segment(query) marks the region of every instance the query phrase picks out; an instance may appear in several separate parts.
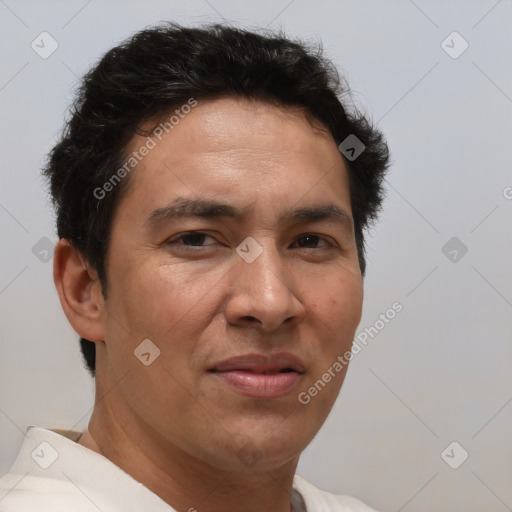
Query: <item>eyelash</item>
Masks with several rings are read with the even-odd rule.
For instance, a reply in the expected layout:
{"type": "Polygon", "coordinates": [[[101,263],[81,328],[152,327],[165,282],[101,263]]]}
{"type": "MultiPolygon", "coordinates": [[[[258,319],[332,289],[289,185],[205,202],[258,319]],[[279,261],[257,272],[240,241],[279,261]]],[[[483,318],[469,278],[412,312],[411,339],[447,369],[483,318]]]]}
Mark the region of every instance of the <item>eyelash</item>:
{"type": "MultiPolygon", "coordinates": [[[[195,246],[193,245],[179,244],[175,243],[183,239],[188,236],[201,236],[213,238],[212,236],[206,233],[199,231],[188,231],[176,236],[168,241],[166,245],[179,245],[186,250],[197,252],[201,249],[213,244],[195,246]]],[[[324,249],[333,248],[337,246],[330,242],[327,238],[317,234],[313,233],[305,233],[296,238],[296,240],[307,237],[315,237],[329,244],[323,247],[311,248],[300,248],[303,249],[324,249]]]]}

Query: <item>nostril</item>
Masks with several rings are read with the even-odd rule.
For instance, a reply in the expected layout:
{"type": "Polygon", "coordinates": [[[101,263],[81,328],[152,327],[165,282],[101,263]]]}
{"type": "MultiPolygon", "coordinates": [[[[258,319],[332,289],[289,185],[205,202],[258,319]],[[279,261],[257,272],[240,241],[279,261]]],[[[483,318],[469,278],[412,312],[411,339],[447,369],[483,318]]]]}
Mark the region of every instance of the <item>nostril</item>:
{"type": "Polygon", "coordinates": [[[256,317],[252,316],[246,316],[242,317],[242,320],[247,321],[252,323],[256,322],[260,322],[259,321],[256,317]]]}

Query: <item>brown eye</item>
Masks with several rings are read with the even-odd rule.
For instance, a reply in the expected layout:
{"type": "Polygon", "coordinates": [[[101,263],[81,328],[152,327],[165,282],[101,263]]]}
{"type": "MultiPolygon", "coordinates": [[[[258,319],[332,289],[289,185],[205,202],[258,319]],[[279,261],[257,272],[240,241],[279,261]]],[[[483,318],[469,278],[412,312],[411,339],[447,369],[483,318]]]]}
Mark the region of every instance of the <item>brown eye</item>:
{"type": "Polygon", "coordinates": [[[332,247],[333,245],[323,238],[318,235],[312,234],[305,234],[296,239],[299,247],[304,248],[321,248],[332,247]],[[318,242],[323,242],[328,245],[317,247],[318,242]]]}
{"type": "Polygon", "coordinates": [[[189,247],[204,247],[213,244],[204,244],[205,239],[208,238],[215,240],[210,236],[205,233],[197,231],[183,233],[175,237],[168,241],[168,244],[189,247]],[[181,241],[183,243],[178,243],[181,241]]]}

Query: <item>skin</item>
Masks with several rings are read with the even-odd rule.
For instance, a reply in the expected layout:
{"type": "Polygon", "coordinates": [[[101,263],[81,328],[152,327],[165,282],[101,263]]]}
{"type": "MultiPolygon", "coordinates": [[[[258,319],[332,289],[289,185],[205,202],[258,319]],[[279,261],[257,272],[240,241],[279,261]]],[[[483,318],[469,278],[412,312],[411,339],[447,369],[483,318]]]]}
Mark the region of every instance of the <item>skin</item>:
{"type": "MultiPolygon", "coordinates": [[[[351,215],[347,169],[332,136],[313,127],[302,112],[253,101],[225,98],[200,103],[132,170],[129,186],[114,215],[107,258],[108,294],[105,301],[96,272],[66,240],[60,240],[55,249],[54,278],[65,314],[78,335],[97,343],[96,404],[88,427],[78,442],[111,460],[179,511],[219,512],[229,510],[289,512],[293,477],[301,453],[320,429],[337,397],[345,375],[346,367],[306,406],[297,401],[298,393],[308,389],[350,347],[361,318],[363,289],[353,230],[343,224],[310,221],[291,225],[277,221],[286,208],[334,203],[351,215]],[[269,354],[282,350],[300,356],[306,368],[296,388],[280,398],[256,399],[241,395],[208,371],[215,363],[230,357],[254,352],[269,354]],[[154,227],[145,222],[152,210],[163,207],[178,196],[220,200],[248,210],[245,220],[181,218],[154,227]],[[264,250],[256,260],[249,264],[235,252],[238,245],[250,235],[264,250]],[[160,356],[145,367],[133,352],[144,339],[149,339],[161,350],[160,356]],[[174,239],[178,234],[197,229],[208,234],[200,243],[174,239]],[[304,234],[318,235],[304,245],[304,234]]],[[[130,150],[138,149],[147,139],[135,135],[130,150]]]]}

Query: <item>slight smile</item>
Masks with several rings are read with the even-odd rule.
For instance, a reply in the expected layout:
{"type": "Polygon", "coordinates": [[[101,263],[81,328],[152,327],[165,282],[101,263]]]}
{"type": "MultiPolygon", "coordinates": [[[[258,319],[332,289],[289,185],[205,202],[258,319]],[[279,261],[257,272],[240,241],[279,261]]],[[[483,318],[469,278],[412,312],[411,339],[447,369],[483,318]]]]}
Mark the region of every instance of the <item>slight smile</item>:
{"type": "Polygon", "coordinates": [[[299,382],[306,369],[301,360],[293,354],[281,352],[270,356],[259,354],[249,354],[233,357],[222,361],[216,364],[209,371],[232,389],[248,397],[264,399],[277,398],[289,393],[299,382]]]}

